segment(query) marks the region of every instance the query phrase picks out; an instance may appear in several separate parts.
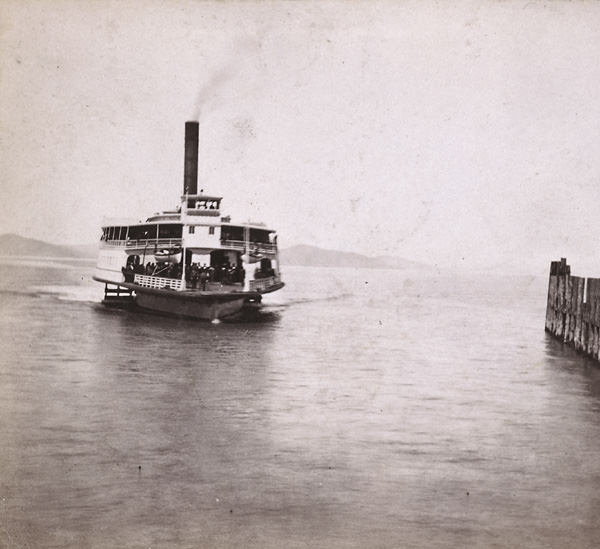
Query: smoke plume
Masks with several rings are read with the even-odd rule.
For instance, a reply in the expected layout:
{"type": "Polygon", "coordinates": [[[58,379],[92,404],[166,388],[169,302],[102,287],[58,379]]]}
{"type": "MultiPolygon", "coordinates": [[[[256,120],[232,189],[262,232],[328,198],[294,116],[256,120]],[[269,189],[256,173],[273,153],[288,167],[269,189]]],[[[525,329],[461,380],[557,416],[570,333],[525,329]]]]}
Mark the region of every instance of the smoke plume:
{"type": "Polygon", "coordinates": [[[227,83],[233,80],[242,70],[246,64],[260,56],[262,44],[261,36],[264,36],[266,29],[261,29],[262,32],[258,32],[253,36],[247,36],[236,41],[232,46],[231,51],[228,57],[229,60],[211,75],[198,92],[193,119],[199,121],[203,110],[207,105],[218,99],[220,91],[224,89],[227,83]]]}

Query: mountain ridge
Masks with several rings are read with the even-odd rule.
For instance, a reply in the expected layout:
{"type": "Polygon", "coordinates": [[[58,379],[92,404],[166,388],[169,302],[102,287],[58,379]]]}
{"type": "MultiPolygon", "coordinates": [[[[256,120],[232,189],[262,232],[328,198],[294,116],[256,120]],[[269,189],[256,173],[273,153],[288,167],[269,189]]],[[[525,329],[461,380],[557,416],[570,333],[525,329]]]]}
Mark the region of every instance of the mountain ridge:
{"type": "Polygon", "coordinates": [[[71,258],[90,258],[95,257],[97,246],[93,245],[58,245],[39,240],[21,236],[13,233],[0,234],[0,255],[11,256],[22,256],[51,257],[56,258],[60,257],[71,258]]]}
{"type": "Polygon", "coordinates": [[[354,252],[326,249],[314,246],[304,244],[300,244],[279,251],[283,265],[338,267],[379,268],[396,269],[419,268],[428,268],[427,265],[395,256],[368,256],[354,252]]]}
{"type": "MultiPolygon", "coordinates": [[[[280,257],[283,265],[298,266],[343,267],[400,269],[415,268],[427,268],[427,265],[402,258],[393,256],[368,256],[356,253],[322,248],[304,244],[300,244],[280,250],[280,257]]],[[[58,245],[10,233],[0,235],[0,255],[9,256],[20,256],[84,258],[95,259],[97,252],[97,244],[69,245],[58,245]]]]}

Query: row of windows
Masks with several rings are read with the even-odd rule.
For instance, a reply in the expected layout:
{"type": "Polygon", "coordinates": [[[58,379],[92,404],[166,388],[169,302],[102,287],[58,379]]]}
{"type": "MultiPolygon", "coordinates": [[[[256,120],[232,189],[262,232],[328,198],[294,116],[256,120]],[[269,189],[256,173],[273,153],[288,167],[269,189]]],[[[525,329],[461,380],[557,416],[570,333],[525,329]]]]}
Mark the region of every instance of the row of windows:
{"type": "Polygon", "coordinates": [[[182,238],[182,224],[152,224],[150,225],[120,226],[102,228],[103,232],[101,240],[129,240],[152,239],[160,238],[165,239],[182,238]]]}
{"type": "MultiPolygon", "coordinates": [[[[208,233],[209,235],[213,235],[215,232],[215,227],[213,226],[209,226],[208,229],[208,233]]],[[[188,229],[188,233],[191,234],[195,234],[195,231],[196,227],[194,226],[189,226],[188,229]]]]}
{"type": "MultiPolygon", "coordinates": [[[[244,227],[240,226],[224,226],[222,229],[221,236],[222,240],[243,241],[245,240],[244,227]]],[[[250,228],[249,241],[257,243],[263,243],[267,244],[271,243],[271,237],[272,233],[267,230],[250,228]]]]}
{"type": "MultiPolygon", "coordinates": [[[[176,239],[182,237],[182,224],[148,224],[146,225],[104,227],[101,240],[131,240],[176,239]]],[[[221,230],[221,236],[222,240],[226,240],[241,241],[245,240],[244,227],[238,226],[223,226],[221,230]]],[[[272,233],[266,230],[250,228],[249,240],[252,242],[269,244],[272,240],[272,233]]],[[[215,234],[215,226],[208,226],[208,232],[209,236],[215,234]]],[[[189,226],[188,229],[189,234],[195,234],[196,226],[189,226]]]]}

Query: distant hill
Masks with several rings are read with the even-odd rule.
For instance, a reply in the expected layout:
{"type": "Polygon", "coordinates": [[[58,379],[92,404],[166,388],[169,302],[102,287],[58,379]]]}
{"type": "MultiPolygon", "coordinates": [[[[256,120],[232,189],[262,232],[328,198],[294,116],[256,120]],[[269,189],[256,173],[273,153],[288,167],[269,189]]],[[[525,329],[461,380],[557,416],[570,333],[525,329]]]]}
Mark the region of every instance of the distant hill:
{"type": "MultiPolygon", "coordinates": [[[[426,265],[396,257],[388,256],[382,256],[370,257],[355,253],[324,249],[308,245],[297,245],[280,251],[280,258],[282,263],[287,265],[308,266],[405,269],[412,268],[427,268],[426,265]]],[[[96,258],[98,248],[96,244],[67,246],[54,245],[43,241],[27,238],[13,234],[0,235],[0,256],[28,256],[49,257],[96,258]]]]}
{"type": "Polygon", "coordinates": [[[304,266],[354,267],[355,268],[385,268],[396,269],[419,268],[427,268],[426,265],[397,257],[387,256],[381,256],[371,257],[351,252],[346,252],[324,249],[313,246],[305,245],[297,245],[280,251],[280,257],[282,264],[304,266]]]}
{"type": "Polygon", "coordinates": [[[52,244],[38,240],[27,238],[13,234],[4,234],[0,236],[0,255],[17,256],[59,257],[82,258],[95,258],[98,246],[92,245],[64,246],[52,244]]]}

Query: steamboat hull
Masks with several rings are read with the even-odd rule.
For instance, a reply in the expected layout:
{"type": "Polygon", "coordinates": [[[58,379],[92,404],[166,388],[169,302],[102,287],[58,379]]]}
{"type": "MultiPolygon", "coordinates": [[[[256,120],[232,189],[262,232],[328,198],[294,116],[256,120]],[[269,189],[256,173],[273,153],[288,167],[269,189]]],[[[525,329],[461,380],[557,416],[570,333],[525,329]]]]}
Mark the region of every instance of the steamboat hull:
{"type": "Polygon", "coordinates": [[[169,295],[155,293],[151,293],[137,290],[135,298],[135,303],[139,308],[170,315],[174,315],[203,320],[214,320],[221,319],[233,316],[241,312],[249,298],[245,297],[230,297],[220,296],[206,297],[202,299],[191,299],[185,296],[169,295]]]}
{"type": "MultiPolygon", "coordinates": [[[[163,314],[210,321],[220,319],[225,319],[250,310],[255,311],[261,308],[262,294],[277,290],[284,286],[283,282],[266,291],[258,292],[225,292],[219,293],[196,290],[177,291],[168,289],[156,289],[143,287],[138,284],[124,282],[118,283],[105,279],[93,277],[97,281],[127,289],[134,305],[138,308],[163,314]]],[[[105,304],[110,306],[115,303],[105,300],[105,304]]]]}

